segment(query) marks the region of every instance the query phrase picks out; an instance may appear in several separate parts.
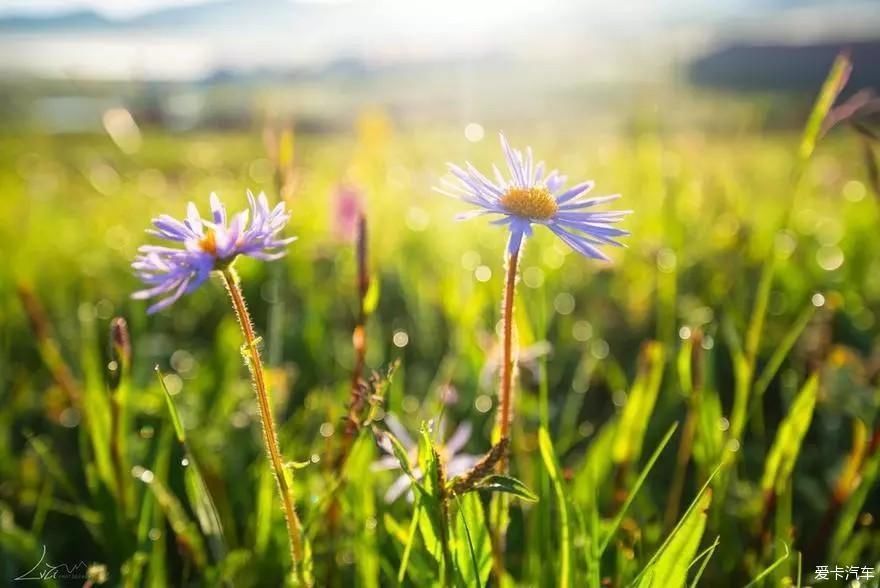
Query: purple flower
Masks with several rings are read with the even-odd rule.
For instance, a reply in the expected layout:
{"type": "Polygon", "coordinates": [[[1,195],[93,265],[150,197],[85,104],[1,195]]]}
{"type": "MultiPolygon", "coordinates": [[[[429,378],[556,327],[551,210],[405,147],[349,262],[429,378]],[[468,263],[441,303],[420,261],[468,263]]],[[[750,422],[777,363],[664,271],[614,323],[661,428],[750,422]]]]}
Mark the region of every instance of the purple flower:
{"type": "Polygon", "coordinates": [[[207,279],[212,271],[228,267],[239,254],[263,260],[273,260],[285,256],[284,246],[294,241],[295,237],[282,239],[277,236],[290,218],[283,201],[271,209],[263,192],[257,198],[248,190],[250,209],[235,214],[228,223],[226,209],[215,193],[210,195],[211,219],[202,219],[194,202],[189,202],[186,219],[179,220],[165,214],[153,219],[154,228],[146,231],[163,239],[181,244],[177,247],[154,245],[142,245],[132,265],[136,275],[147,287],[132,294],[135,299],[163,298],[148,308],[148,313],[152,314],[171,305],[183,295],[193,291],[207,279]]]}
{"type": "Polygon", "coordinates": [[[363,195],[360,189],[349,183],[342,183],[337,186],[334,195],[334,216],[336,237],[343,241],[355,241],[357,227],[363,208],[363,195]]]}
{"type": "MultiPolygon", "coordinates": [[[[468,471],[481,457],[460,452],[471,437],[472,425],[468,422],[462,422],[456,429],[443,446],[438,448],[441,458],[445,462],[447,478],[452,478],[468,471]]],[[[390,414],[385,417],[384,421],[391,432],[400,442],[406,450],[411,463],[417,462],[418,456],[418,446],[397,418],[390,414]]],[[[393,453],[391,442],[384,436],[379,438],[379,445],[386,454],[372,464],[371,471],[386,471],[400,468],[400,463],[393,453]]],[[[387,490],[384,498],[387,503],[394,502],[410,488],[411,480],[407,475],[403,474],[397,478],[387,490]]],[[[414,467],[412,473],[418,480],[424,475],[418,467],[414,467]]],[[[440,425],[442,434],[446,422],[441,419],[440,425]]]]}
{"type": "Polygon", "coordinates": [[[434,188],[439,192],[478,206],[479,209],[459,215],[460,221],[486,214],[502,215],[492,224],[506,225],[511,232],[508,248],[509,255],[518,252],[524,237],[532,236],[532,224],[543,224],[577,252],[595,259],[608,259],[598,248],[602,245],[622,245],[614,239],[630,233],[612,226],[632,211],[593,211],[587,210],[599,204],[616,199],[619,195],[585,198],[595,184],[590,180],[565,189],[566,177],[555,170],[545,173],[544,162],[535,163],[531,148],[527,148],[525,154],[510,147],[502,134],[501,144],[505,154],[510,175],[509,179],[504,177],[497,167],[493,166],[494,182],[469,163],[463,168],[454,164],[449,164],[450,171],[457,181],[443,180],[443,188],[434,188]]]}

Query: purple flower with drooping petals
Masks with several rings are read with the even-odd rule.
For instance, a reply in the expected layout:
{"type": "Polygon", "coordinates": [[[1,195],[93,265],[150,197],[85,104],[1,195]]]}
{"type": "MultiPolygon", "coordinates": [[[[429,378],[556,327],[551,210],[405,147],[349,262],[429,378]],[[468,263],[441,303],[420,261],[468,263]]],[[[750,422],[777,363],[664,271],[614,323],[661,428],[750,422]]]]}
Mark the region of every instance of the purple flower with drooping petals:
{"type": "Polygon", "coordinates": [[[511,147],[502,134],[501,143],[506,159],[510,177],[504,177],[497,166],[493,166],[494,182],[468,162],[464,168],[454,164],[448,164],[451,173],[457,181],[442,180],[443,186],[434,190],[481,208],[459,215],[460,220],[487,214],[497,214],[502,216],[491,222],[509,227],[510,233],[508,251],[510,255],[518,252],[525,237],[531,236],[533,224],[544,225],[575,251],[591,258],[607,260],[607,256],[598,248],[603,245],[622,246],[614,238],[630,234],[612,226],[632,211],[592,211],[587,209],[615,199],[620,195],[586,198],[595,184],[590,180],[565,189],[566,177],[555,170],[545,173],[544,162],[535,162],[531,148],[526,149],[525,154],[511,147]]]}
{"type": "Polygon", "coordinates": [[[148,308],[147,313],[152,314],[171,305],[183,295],[193,291],[206,281],[212,271],[228,267],[239,254],[263,260],[273,260],[285,256],[284,247],[297,238],[280,238],[279,234],[291,216],[282,201],[270,210],[267,198],[263,192],[256,197],[248,190],[250,208],[234,215],[228,223],[226,209],[215,193],[210,195],[211,219],[203,219],[194,203],[189,202],[186,219],[179,220],[165,214],[153,220],[154,228],[146,231],[162,239],[182,244],[182,248],[157,245],[142,245],[132,266],[136,275],[147,287],[132,294],[135,299],[163,298],[148,308]]]}
{"type": "MultiPolygon", "coordinates": [[[[462,422],[444,444],[438,447],[441,458],[445,462],[446,474],[450,478],[463,474],[472,468],[480,458],[479,456],[463,453],[462,450],[469,440],[472,433],[472,425],[468,422],[462,422]]],[[[411,462],[417,462],[418,456],[418,445],[410,436],[399,420],[391,414],[385,416],[384,421],[391,432],[400,442],[406,451],[411,462]]],[[[387,453],[371,465],[371,471],[385,471],[401,468],[400,462],[394,454],[390,440],[383,435],[378,442],[381,449],[387,453]]],[[[386,491],[384,498],[387,503],[393,502],[410,489],[411,480],[407,474],[401,474],[386,491]]],[[[417,466],[411,471],[416,479],[421,479],[423,474],[417,466]]],[[[445,420],[441,418],[440,425],[441,439],[445,426],[445,420]]],[[[410,492],[409,498],[413,499],[410,492]]]]}

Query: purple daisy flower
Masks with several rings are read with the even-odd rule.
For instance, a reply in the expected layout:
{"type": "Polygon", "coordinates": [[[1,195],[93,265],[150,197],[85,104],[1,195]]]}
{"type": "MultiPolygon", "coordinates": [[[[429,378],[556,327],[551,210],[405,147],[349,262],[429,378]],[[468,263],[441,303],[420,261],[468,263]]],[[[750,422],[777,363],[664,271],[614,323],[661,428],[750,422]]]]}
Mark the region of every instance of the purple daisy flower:
{"type": "Polygon", "coordinates": [[[458,215],[459,221],[486,214],[503,215],[492,224],[506,225],[511,232],[508,247],[509,255],[518,252],[524,238],[532,235],[532,224],[543,224],[577,252],[592,258],[604,260],[609,259],[598,248],[602,245],[622,246],[614,238],[630,234],[624,230],[612,226],[632,211],[593,211],[587,210],[599,204],[617,199],[620,195],[586,198],[595,184],[590,180],[565,189],[566,177],[555,170],[545,173],[544,162],[535,163],[531,148],[527,148],[525,153],[511,148],[502,133],[500,138],[511,178],[505,178],[497,167],[493,165],[494,182],[467,162],[464,168],[450,163],[448,168],[457,181],[443,180],[438,192],[480,207],[476,210],[458,215]]]}
{"type": "MultiPolygon", "coordinates": [[[[438,448],[441,458],[445,463],[447,476],[451,479],[468,471],[479,461],[480,456],[463,453],[462,450],[472,435],[472,425],[468,422],[462,422],[444,444],[438,448]]],[[[406,450],[412,464],[418,461],[418,444],[408,433],[406,429],[396,417],[390,414],[385,417],[384,421],[388,428],[406,450]]],[[[378,442],[380,447],[387,455],[380,458],[372,464],[371,471],[384,471],[400,469],[400,463],[394,455],[391,442],[383,435],[378,442]]],[[[410,489],[411,483],[410,477],[402,473],[387,490],[384,497],[385,503],[392,503],[410,489]]],[[[414,467],[412,472],[416,479],[421,479],[423,474],[418,467],[414,467]]],[[[445,427],[445,420],[441,418],[440,424],[441,430],[441,438],[445,427]]],[[[412,500],[411,491],[407,496],[412,500]]]]}
{"type": "Polygon", "coordinates": [[[285,256],[284,247],[296,239],[295,237],[283,239],[277,236],[290,218],[283,201],[270,210],[267,198],[263,192],[256,197],[248,190],[250,209],[235,214],[227,224],[227,211],[215,193],[210,195],[211,219],[202,219],[194,202],[189,203],[186,218],[182,221],[165,214],[153,220],[154,229],[147,229],[148,233],[169,241],[180,243],[183,247],[172,247],[156,245],[142,245],[132,266],[136,275],[147,287],[132,294],[135,299],[163,298],[148,308],[148,313],[152,314],[171,305],[183,295],[193,291],[206,281],[212,271],[222,269],[232,263],[239,254],[263,260],[273,260],[285,256]]]}

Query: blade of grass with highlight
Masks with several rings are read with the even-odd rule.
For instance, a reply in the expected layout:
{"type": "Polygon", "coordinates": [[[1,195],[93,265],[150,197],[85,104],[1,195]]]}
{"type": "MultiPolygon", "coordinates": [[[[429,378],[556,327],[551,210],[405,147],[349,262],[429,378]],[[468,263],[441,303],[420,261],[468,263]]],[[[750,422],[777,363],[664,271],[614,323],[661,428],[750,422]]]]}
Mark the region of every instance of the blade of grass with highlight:
{"type": "Polygon", "coordinates": [[[844,504],[839,514],[837,524],[833,533],[828,551],[829,556],[833,559],[839,556],[845,548],[847,541],[851,538],[859,516],[870,493],[876,486],[880,480],[880,450],[876,450],[864,463],[861,473],[859,485],[850,495],[844,504]]]}
{"type": "Polygon", "coordinates": [[[767,364],[756,381],[754,388],[754,396],[756,400],[762,398],[764,393],[767,389],[787,356],[813,316],[816,312],[816,308],[813,304],[809,304],[800,314],[797,318],[795,322],[786,333],[778,346],[776,347],[767,364]]]}
{"type": "Polygon", "coordinates": [[[540,453],[555,493],[558,511],[559,549],[558,557],[559,567],[559,586],[565,588],[571,585],[571,534],[568,510],[567,498],[559,466],[550,436],[546,429],[541,427],[538,432],[538,441],[540,453]]]}
{"type": "Polygon", "coordinates": [[[780,425],[773,444],[765,462],[764,472],[761,479],[761,490],[765,493],[772,491],[779,492],[782,488],[782,484],[790,478],[804,438],[812,420],[815,405],[819,387],[819,374],[813,374],[803,386],[794,401],[788,413],[780,425]]]}
{"type": "MultiPolygon", "coordinates": [[[[763,265],[748,325],[743,358],[734,360],[736,379],[734,406],[730,422],[730,438],[739,440],[742,434],[751,398],[751,380],[754,375],[756,358],[761,339],[772,286],[779,260],[774,244],[763,265]]],[[[791,221],[792,211],[797,202],[807,164],[813,153],[825,119],[834,102],[848,80],[851,69],[851,62],[847,54],[842,53],[836,59],[820,91],[804,129],[799,148],[799,161],[795,167],[791,202],[786,211],[781,229],[788,227],[791,221]]]]}
{"type": "Polygon", "coordinates": [[[679,424],[675,423],[669,429],[641,471],[621,508],[612,521],[604,539],[601,542],[599,548],[599,557],[604,553],[615,534],[628,510],[641,488],[659,457],[671,439],[679,424]]]}
{"type": "Polygon", "coordinates": [[[692,512],[697,508],[704,494],[709,491],[711,483],[726,464],[726,462],[721,462],[715,469],[705,482],[675,527],[667,536],[661,545],[633,581],[630,585],[641,585],[640,580],[652,574],[653,565],[666,548],[672,539],[679,531],[692,512]]]}
{"type": "Polygon", "coordinates": [[[639,460],[644,438],[658,396],[665,365],[665,354],[663,345],[658,342],[649,342],[645,346],[641,355],[642,365],[631,389],[620,418],[612,450],[615,463],[624,464],[639,460]]]}
{"type": "MultiPolygon", "coordinates": [[[[778,492],[774,512],[774,537],[779,540],[786,541],[792,540],[793,483],[791,479],[787,479],[784,483],[782,490],[778,492]]],[[[772,584],[778,586],[785,585],[787,577],[790,579],[790,566],[787,561],[784,561],[774,570],[772,584]]],[[[777,544],[775,552],[778,553],[779,549],[777,544]]]]}
{"type": "Polygon", "coordinates": [[[605,423],[599,431],[593,437],[591,442],[586,451],[586,456],[583,463],[576,473],[573,484],[573,494],[579,502],[589,507],[594,504],[596,490],[595,481],[608,479],[613,466],[611,449],[615,440],[618,421],[612,418],[609,422],[605,423]]]}
{"type": "Polygon", "coordinates": [[[852,60],[847,52],[841,52],[836,58],[820,90],[802,134],[798,153],[801,160],[808,160],[812,155],[815,149],[816,143],[821,133],[823,124],[834,103],[848,81],[852,70],[852,60]]]}
{"type": "Polygon", "coordinates": [[[187,441],[185,431],[173,398],[165,383],[161,370],[156,365],[156,372],[159,383],[163,390],[168,409],[174,428],[177,439],[183,451],[184,457],[182,461],[185,490],[190,504],[194,511],[201,530],[208,539],[212,554],[216,561],[222,561],[228,551],[219,514],[212,496],[202,475],[200,467],[187,441]]]}
{"type": "Polygon", "coordinates": [[[700,580],[708,564],[720,543],[720,536],[717,536],[713,544],[696,557],[691,563],[689,567],[693,567],[696,562],[701,561],[700,566],[691,581],[690,588],[698,588],[700,580]]]}
{"type": "Polygon", "coordinates": [[[469,586],[486,586],[492,567],[492,561],[491,540],[481,502],[478,493],[468,493],[462,496],[456,496],[458,511],[456,530],[457,539],[457,555],[458,565],[463,581],[469,586]]]}
{"type": "Polygon", "coordinates": [[[784,555],[780,557],[748,583],[745,588],[751,588],[754,586],[759,586],[761,582],[790,557],[790,550],[788,544],[783,542],[783,544],[785,551],[784,555]]]}
{"type": "Polygon", "coordinates": [[[712,501],[712,493],[710,488],[700,495],[695,505],[681,521],[674,532],[670,534],[665,545],[657,555],[652,569],[653,577],[660,581],[651,583],[659,588],[679,588],[685,586],[687,582],[687,573],[692,563],[696,558],[696,554],[704,532],[708,516],[707,511],[712,501]]]}
{"type": "Polygon", "coordinates": [[[409,529],[407,540],[401,560],[397,578],[398,583],[402,583],[405,577],[410,558],[410,555],[418,533],[419,523],[421,516],[421,493],[416,493],[412,517],[409,529]]]}
{"type": "Polygon", "coordinates": [[[183,547],[187,555],[198,569],[204,569],[207,564],[207,556],[203,540],[196,525],[189,517],[179,499],[151,472],[147,471],[140,478],[150,489],[166,519],[174,532],[179,545],[183,547]]]}

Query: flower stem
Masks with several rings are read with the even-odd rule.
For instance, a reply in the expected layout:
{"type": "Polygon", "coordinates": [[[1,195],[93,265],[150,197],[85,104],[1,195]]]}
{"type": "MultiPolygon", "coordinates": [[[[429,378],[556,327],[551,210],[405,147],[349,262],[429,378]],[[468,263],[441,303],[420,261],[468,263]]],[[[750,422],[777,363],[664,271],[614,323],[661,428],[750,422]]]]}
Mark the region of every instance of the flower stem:
{"type": "MultiPolygon", "coordinates": [[[[516,282],[520,245],[508,249],[506,280],[502,307],[502,349],[501,382],[499,393],[500,402],[497,427],[499,436],[498,443],[503,443],[505,447],[509,446],[512,415],[512,391],[515,374],[516,360],[513,348],[514,329],[513,314],[516,282]]],[[[505,533],[506,535],[508,501],[506,495],[496,494],[491,502],[493,526],[492,532],[493,572],[497,585],[502,585],[504,573],[505,533]]],[[[507,472],[508,462],[506,451],[496,463],[496,471],[502,474],[507,472]]]]}
{"type": "MultiPolygon", "coordinates": [[[[511,401],[516,359],[513,353],[513,336],[514,332],[513,315],[516,279],[519,254],[518,248],[508,256],[506,282],[503,300],[502,337],[502,354],[500,398],[500,405],[498,419],[498,429],[502,440],[509,438],[512,414],[511,401]]],[[[502,469],[506,469],[506,458],[500,461],[502,469]]]]}
{"type": "Polygon", "coordinates": [[[265,382],[262,361],[252,323],[244,298],[241,291],[237,274],[231,267],[225,267],[221,272],[243,335],[248,354],[247,360],[259,406],[263,437],[269,457],[272,470],[277,483],[285,516],[290,545],[292,564],[301,583],[306,583],[302,567],[304,552],[302,534],[302,526],[295,509],[292,492],[288,484],[278,440],[267,387],[265,382]]]}

